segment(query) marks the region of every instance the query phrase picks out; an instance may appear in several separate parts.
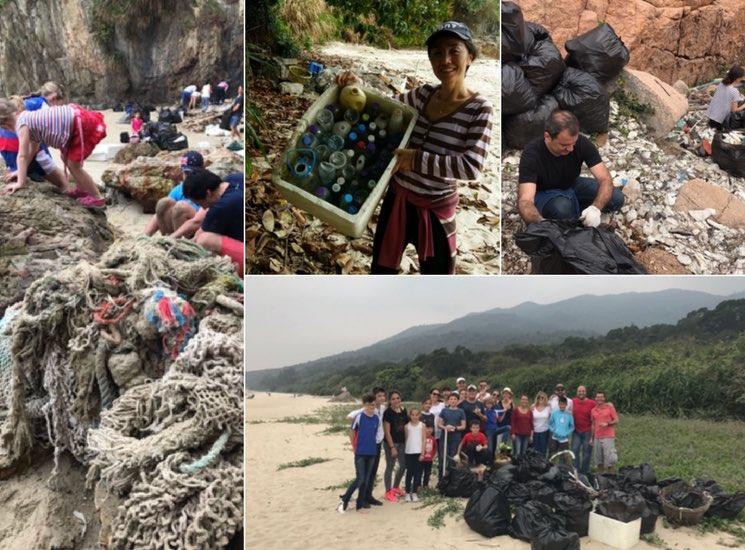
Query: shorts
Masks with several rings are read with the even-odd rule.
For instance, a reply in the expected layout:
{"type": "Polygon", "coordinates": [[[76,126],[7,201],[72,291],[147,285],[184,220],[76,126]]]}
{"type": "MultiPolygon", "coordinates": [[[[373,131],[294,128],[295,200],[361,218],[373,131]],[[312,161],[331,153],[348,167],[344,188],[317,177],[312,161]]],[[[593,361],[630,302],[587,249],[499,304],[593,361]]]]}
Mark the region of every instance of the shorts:
{"type": "Polygon", "coordinates": [[[236,128],[241,119],[241,115],[231,115],[229,124],[231,128],[236,128]]]}
{"type": "Polygon", "coordinates": [[[245,248],[243,242],[226,236],[222,236],[220,255],[225,255],[231,258],[235,265],[240,276],[243,277],[245,248]]]}
{"type": "Polygon", "coordinates": [[[615,438],[594,439],[594,450],[596,466],[603,466],[607,467],[616,465],[618,459],[615,444],[615,438]]]}
{"type": "Polygon", "coordinates": [[[64,161],[82,162],[89,157],[98,143],[106,137],[106,125],[102,113],[94,111],[89,111],[81,108],[75,110],[75,115],[71,137],[62,153],[62,157],[64,161]]]}
{"type": "Polygon", "coordinates": [[[55,163],[49,152],[43,149],[40,149],[37,154],[34,160],[39,166],[43,171],[45,175],[53,171],[56,167],[55,163]]]}

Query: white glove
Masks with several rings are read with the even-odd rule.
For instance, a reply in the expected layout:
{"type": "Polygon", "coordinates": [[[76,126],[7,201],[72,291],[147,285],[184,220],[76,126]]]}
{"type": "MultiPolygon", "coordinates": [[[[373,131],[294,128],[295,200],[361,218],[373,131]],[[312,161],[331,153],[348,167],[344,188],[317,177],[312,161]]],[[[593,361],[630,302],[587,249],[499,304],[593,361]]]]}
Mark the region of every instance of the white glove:
{"type": "Polygon", "coordinates": [[[596,227],[600,224],[601,220],[601,212],[595,205],[591,205],[583,210],[579,219],[583,223],[585,227],[596,227]]]}
{"type": "Polygon", "coordinates": [[[459,455],[455,455],[452,460],[457,463],[461,462],[459,461],[461,460],[459,455]]]}

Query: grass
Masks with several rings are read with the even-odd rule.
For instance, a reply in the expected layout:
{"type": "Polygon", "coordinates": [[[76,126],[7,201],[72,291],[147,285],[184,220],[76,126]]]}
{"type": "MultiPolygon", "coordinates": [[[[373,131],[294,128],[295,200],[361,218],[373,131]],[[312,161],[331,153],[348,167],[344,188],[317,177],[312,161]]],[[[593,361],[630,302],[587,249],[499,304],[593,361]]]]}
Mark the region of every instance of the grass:
{"type": "Polygon", "coordinates": [[[745,546],[745,528],[742,521],[745,521],[741,516],[741,521],[733,520],[729,520],[713,517],[707,517],[703,519],[702,523],[697,526],[702,533],[717,532],[723,532],[732,535],[737,545],[732,547],[740,547],[745,546]]]}
{"type": "Polygon", "coordinates": [[[327,462],[333,460],[329,458],[315,457],[310,457],[308,458],[292,462],[284,463],[280,464],[277,468],[277,471],[279,471],[290,468],[301,468],[310,466],[316,464],[327,462]]]}
{"type": "Polygon", "coordinates": [[[345,489],[350,486],[355,479],[353,478],[335,485],[330,485],[323,488],[317,489],[323,491],[335,491],[345,489]]]}
{"type": "Polygon", "coordinates": [[[458,519],[462,518],[465,507],[462,499],[445,497],[436,490],[432,488],[422,489],[418,494],[420,501],[420,505],[413,509],[419,510],[434,506],[434,510],[427,520],[427,524],[434,529],[438,529],[445,526],[445,518],[450,515],[454,516],[458,519]]]}

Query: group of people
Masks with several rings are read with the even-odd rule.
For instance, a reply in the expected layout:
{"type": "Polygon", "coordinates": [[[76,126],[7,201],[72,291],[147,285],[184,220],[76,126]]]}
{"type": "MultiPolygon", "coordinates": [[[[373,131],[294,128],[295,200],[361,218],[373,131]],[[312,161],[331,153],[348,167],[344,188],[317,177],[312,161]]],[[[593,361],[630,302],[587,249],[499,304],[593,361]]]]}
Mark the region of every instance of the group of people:
{"type": "MultiPolygon", "coordinates": [[[[228,96],[229,83],[223,79],[213,88],[212,84],[208,81],[204,83],[200,90],[197,85],[192,84],[188,85],[181,91],[180,102],[182,108],[184,112],[199,108],[204,112],[208,110],[210,105],[222,105],[228,96]]],[[[238,127],[243,115],[244,105],[243,88],[239,85],[237,91],[230,108],[230,114],[229,123],[231,134],[234,138],[240,139],[241,137],[238,127]]]]}
{"type": "Polygon", "coordinates": [[[243,174],[237,172],[229,174],[222,178],[206,169],[203,156],[198,151],[186,151],[179,161],[184,179],[173,188],[168,195],[157,202],[155,214],[148,223],[144,231],[149,236],[159,232],[163,235],[193,239],[196,243],[217,254],[229,256],[242,277],[244,262],[243,227],[244,181],[243,174]]]}
{"type": "Polygon", "coordinates": [[[363,397],[363,407],[348,414],[351,424],[349,435],[353,447],[356,477],[340,499],[337,510],[342,513],[347,510],[353,495],[357,491],[356,510],[364,512],[372,506],[383,504],[372,495],[381,455],[385,455],[386,464],[384,473],[385,499],[395,502],[402,495],[407,502],[417,502],[419,488],[429,486],[433,465],[436,458],[438,480],[444,477],[446,461],[465,462],[480,476],[492,465],[503,443],[511,448],[511,456],[521,457],[529,447],[543,456],[571,449],[574,455],[574,466],[581,473],[589,473],[593,449],[597,473],[614,473],[618,459],[615,444],[615,426],[620,422],[614,405],[606,400],[605,392],[597,389],[594,399],[588,398],[586,386],[578,385],[575,397],[568,398],[564,384],[557,384],[550,398],[544,391],[538,392],[532,404],[527,394],[521,394],[515,404],[512,389],[490,390],[488,381],[481,379],[477,385],[467,383],[464,377],[456,379],[456,388],[433,388],[420,406],[405,410],[400,392],[377,387],[363,397]],[[404,490],[399,486],[405,478],[404,490]]]}
{"type": "Polygon", "coordinates": [[[94,180],[83,167],[84,160],[89,157],[96,145],[106,137],[106,126],[102,113],[85,109],[79,105],[67,102],[61,86],[51,81],[41,86],[37,92],[24,96],[12,96],[8,98],[0,98],[0,152],[8,169],[2,193],[11,194],[24,187],[30,179],[36,181],[47,180],[87,208],[96,209],[105,207],[105,202],[94,180]],[[49,153],[49,147],[60,150],[65,170],[58,167],[49,153]],[[68,171],[75,183],[74,187],[69,186],[68,171]]]}

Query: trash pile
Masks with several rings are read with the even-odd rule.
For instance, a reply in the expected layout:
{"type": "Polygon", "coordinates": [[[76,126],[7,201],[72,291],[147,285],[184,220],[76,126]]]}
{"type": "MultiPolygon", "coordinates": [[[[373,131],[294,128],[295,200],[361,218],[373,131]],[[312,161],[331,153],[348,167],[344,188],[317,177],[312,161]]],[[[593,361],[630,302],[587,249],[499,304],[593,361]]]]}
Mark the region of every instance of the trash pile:
{"type": "MultiPolygon", "coordinates": [[[[700,152],[703,139],[713,140],[715,134],[706,127],[706,107],[709,101],[696,98],[705,93],[697,88],[691,90],[689,97],[691,109],[683,121],[665,139],[653,140],[644,123],[623,113],[615,100],[611,100],[609,141],[598,149],[616,184],[622,184],[626,201],[620,212],[610,215],[610,225],[648,272],[663,274],[728,274],[745,272],[745,186],[742,179],[731,176],[700,152]]],[[[515,236],[525,229],[516,206],[519,151],[507,150],[502,156],[503,196],[503,269],[505,273],[530,273],[530,260],[516,245],[515,236]]]]}
{"type": "MultiPolygon", "coordinates": [[[[660,496],[668,486],[675,489],[674,500],[681,506],[698,502],[696,495],[700,493],[705,501],[714,499],[718,486],[710,480],[698,480],[694,487],[679,484],[680,479],[658,480],[653,467],[648,464],[622,467],[618,474],[578,475],[570,465],[552,464],[546,457],[529,448],[525,455],[488,472],[481,483],[467,467],[451,468],[437,487],[444,496],[469,498],[463,517],[470,528],[488,538],[503,535],[530,542],[533,548],[564,550],[580,549],[579,539],[588,535],[591,512],[626,523],[641,519],[640,535],[654,532],[658,517],[663,514],[663,501],[660,496]]],[[[736,517],[745,506],[745,492],[720,496],[723,505],[716,509],[713,503],[704,511],[707,515],[725,518],[736,517]]],[[[668,516],[668,521],[679,524],[683,523],[668,516]]]]}
{"type": "Polygon", "coordinates": [[[5,397],[0,434],[0,475],[6,476],[27,466],[36,449],[54,447],[54,479],[62,454],[67,451],[80,463],[89,467],[89,489],[101,478],[104,492],[121,500],[111,518],[111,540],[100,540],[113,548],[131,548],[157,541],[163,546],[207,548],[226,544],[242,523],[242,286],[229,260],[215,257],[188,240],[145,238],[116,241],[96,264],[83,261],[34,281],[22,301],[6,313],[0,333],[0,366],[3,380],[10,378],[10,391],[5,397]],[[10,349],[10,361],[1,351],[10,349]]]}
{"type": "MultiPolygon", "coordinates": [[[[109,187],[131,197],[141,205],[145,214],[154,213],[158,200],[168,195],[172,188],[183,180],[184,175],[181,169],[180,159],[183,153],[162,151],[153,156],[149,156],[150,150],[142,151],[145,143],[129,144],[117,154],[119,159],[128,162],[122,166],[109,168],[102,174],[102,181],[109,187]],[[146,154],[131,158],[141,151],[146,154]]],[[[224,148],[216,148],[202,151],[206,168],[223,178],[230,173],[243,171],[243,160],[239,155],[224,148]]]]}
{"type": "Polygon", "coordinates": [[[4,314],[6,308],[22,299],[25,291],[31,283],[48,272],[54,272],[84,260],[92,261],[100,257],[114,240],[114,231],[103,214],[82,208],[75,200],[62,194],[51,184],[33,182],[11,195],[0,195],[0,279],[3,283],[0,287],[0,317],[4,314]]]}
{"type": "Polygon", "coordinates": [[[340,90],[338,103],[332,103],[319,110],[312,123],[285,156],[286,172],[290,182],[348,213],[355,216],[376,186],[393,157],[393,150],[402,143],[404,131],[407,125],[403,108],[395,108],[389,113],[380,102],[367,97],[363,89],[357,86],[349,85],[340,90]]]}
{"type": "Polygon", "coordinates": [[[629,60],[629,51],[607,22],[565,43],[567,58],[563,59],[547,30],[539,24],[524,21],[520,7],[512,1],[502,2],[502,53],[504,60],[502,67],[502,105],[504,120],[504,139],[507,147],[522,148],[531,140],[543,134],[545,120],[554,109],[561,108],[573,112],[580,121],[581,131],[587,133],[606,133],[609,127],[609,96],[606,84],[618,76],[629,60]]]}
{"type": "MultiPolygon", "coordinates": [[[[297,90],[285,93],[274,82],[258,78],[249,81],[249,96],[262,114],[263,124],[257,124],[256,129],[265,150],[250,150],[253,172],[247,184],[246,236],[248,269],[250,273],[369,273],[372,253],[372,240],[377,219],[376,213],[361,238],[354,239],[344,236],[326,224],[287,203],[270,182],[272,167],[280,160],[276,157],[284,151],[300,119],[323,90],[334,83],[335,75],[349,68],[364,80],[364,85],[389,95],[434,80],[426,52],[409,50],[384,51],[352,44],[328,44],[317,49],[305,60],[274,59],[285,79],[290,79],[288,66],[302,64],[309,79],[297,90]],[[311,60],[324,67],[324,71],[311,76],[306,70],[311,60]]],[[[455,272],[471,274],[499,272],[499,257],[500,185],[498,180],[499,126],[497,117],[492,132],[492,146],[479,182],[460,185],[460,202],[456,219],[458,230],[458,255],[455,272]]],[[[493,77],[498,66],[498,60],[481,59],[469,69],[469,86],[480,91],[496,105],[500,79],[493,77]]],[[[402,273],[416,273],[418,269],[415,249],[407,247],[401,265],[402,273]]]]}

